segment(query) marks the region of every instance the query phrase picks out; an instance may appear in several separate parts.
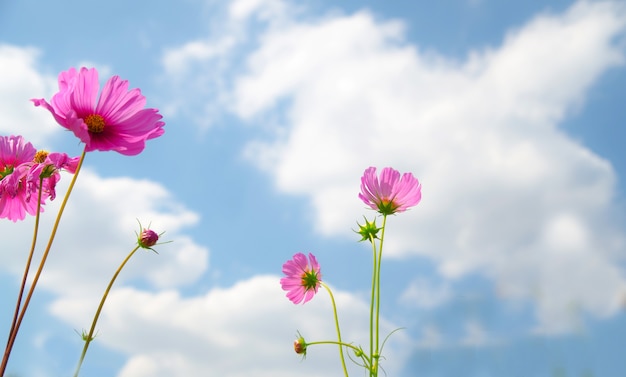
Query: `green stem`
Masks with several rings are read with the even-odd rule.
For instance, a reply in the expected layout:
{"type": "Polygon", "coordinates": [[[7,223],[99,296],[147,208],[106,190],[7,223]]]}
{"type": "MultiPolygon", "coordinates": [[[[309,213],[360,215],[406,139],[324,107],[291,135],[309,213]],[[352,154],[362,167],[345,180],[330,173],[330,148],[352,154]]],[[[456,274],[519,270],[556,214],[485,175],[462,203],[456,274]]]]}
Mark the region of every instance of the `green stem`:
{"type": "Polygon", "coordinates": [[[346,347],[351,349],[356,352],[354,353],[364,361],[365,366],[369,368],[370,362],[371,364],[370,360],[361,349],[357,347],[352,344],[346,343],[339,341],[316,341],[314,342],[306,343],[306,346],[325,344],[336,344],[340,346],[338,347],[346,347]]]}
{"type": "Polygon", "coordinates": [[[379,247],[379,251],[377,260],[376,283],[376,327],[375,332],[376,336],[375,347],[375,353],[371,355],[372,361],[372,372],[374,377],[378,376],[378,360],[380,356],[379,338],[380,332],[380,300],[381,302],[380,293],[380,281],[382,260],[382,256],[384,239],[386,224],[387,215],[384,213],[380,240],[379,247]]]}
{"type": "MultiPolygon", "coordinates": [[[[370,356],[374,355],[374,316],[376,297],[377,273],[377,254],[374,236],[370,234],[370,241],[372,245],[373,253],[372,283],[371,292],[370,310],[369,329],[370,333],[369,342],[370,356]]],[[[369,368],[370,374],[369,372],[370,377],[374,376],[371,368],[369,368]]]]}
{"type": "Polygon", "coordinates": [[[335,300],[331,290],[326,284],[320,282],[323,287],[327,290],[331,299],[331,303],[332,303],[335,322],[336,329],[338,337],[339,351],[342,365],[345,376],[348,377],[348,374],[346,366],[343,352],[341,336],[339,323],[335,300]]]}
{"type": "Polygon", "coordinates": [[[85,343],[75,372],[74,377],[78,376],[87,351],[90,343],[94,338],[95,327],[100,315],[107,297],[116,279],[125,265],[140,247],[138,244],[127,256],[118,268],[109,283],[104,293],[94,317],[88,336],[84,337],[85,343]]]}
{"type": "Polygon", "coordinates": [[[0,376],[4,376],[9,357],[20,327],[39,279],[51,248],[64,210],[68,200],[76,181],[84,160],[86,153],[84,149],[73,177],[60,207],[50,235],[48,243],[41,260],[26,298],[22,307],[18,318],[7,344],[5,351],[5,356],[0,367],[0,376]]]}
{"type": "MultiPolygon", "coordinates": [[[[3,372],[10,355],[9,344],[15,329],[23,296],[28,275],[32,261],[37,240],[40,216],[40,210],[37,210],[35,217],[35,222],[33,236],[29,253],[25,267],[17,299],[12,322],[2,363],[3,367],[3,372]]],[[[40,209],[43,187],[43,178],[40,176],[37,204],[36,208],[40,209]]]]}
{"type": "Polygon", "coordinates": [[[341,347],[342,346],[353,349],[356,352],[360,352],[360,349],[352,344],[339,341],[317,341],[313,342],[307,342],[306,345],[307,347],[311,345],[330,344],[335,344],[340,346],[341,347]]]}

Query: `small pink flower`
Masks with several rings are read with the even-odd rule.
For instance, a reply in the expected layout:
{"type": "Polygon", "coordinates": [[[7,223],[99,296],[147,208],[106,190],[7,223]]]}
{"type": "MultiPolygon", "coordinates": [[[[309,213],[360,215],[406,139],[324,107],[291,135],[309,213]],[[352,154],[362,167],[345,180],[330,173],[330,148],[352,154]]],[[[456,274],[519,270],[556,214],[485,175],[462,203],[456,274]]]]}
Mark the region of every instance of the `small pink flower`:
{"type": "Polygon", "coordinates": [[[137,155],[143,151],[146,141],[162,135],[165,123],[159,120],[162,118],[157,109],[145,108],[146,100],[139,89],[129,90],[129,82],[114,75],[107,81],[98,97],[100,88],[97,69],[88,69],[83,67],[78,72],[73,68],[61,73],[58,78],[59,86],[59,92],[52,97],[51,104],[42,99],[33,99],[34,106],[41,106],[49,110],[60,125],[72,131],[86,146],[86,151],[108,151],[112,150],[124,155],[137,155]]]}
{"type": "Polygon", "coordinates": [[[280,281],[283,290],[287,291],[286,297],[295,304],[305,303],[312,299],[317,292],[321,282],[321,274],[320,267],[314,255],[309,252],[309,262],[303,253],[296,253],[292,259],[284,263],[282,270],[285,275],[280,281]]]}
{"type": "Polygon", "coordinates": [[[369,167],[365,171],[361,179],[361,193],[357,196],[368,206],[384,215],[388,215],[398,212],[404,212],[410,207],[417,205],[421,199],[421,185],[417,179],[410,173],[404,173],[401,177],[399,172],[389,167],[384,168],[380,175],[380,179],[376,176],[376,167],[369,167]]]}

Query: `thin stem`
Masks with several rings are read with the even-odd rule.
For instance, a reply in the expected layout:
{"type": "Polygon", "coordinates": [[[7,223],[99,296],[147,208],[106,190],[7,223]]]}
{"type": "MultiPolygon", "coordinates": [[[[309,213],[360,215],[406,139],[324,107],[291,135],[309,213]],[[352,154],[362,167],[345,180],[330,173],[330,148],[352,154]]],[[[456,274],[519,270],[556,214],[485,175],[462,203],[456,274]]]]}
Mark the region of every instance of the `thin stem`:
{"type": "Polygon", "coordinates": [[[10,340],[15,330],[15,326],[17,321],[25,287],[37,240],[40,215],[40,211],[43,186],[43,178],[40,176],[37,204],[37,211],[35,217],[35,222],[33,236],[29,253],[25,267],[17,299],[12,322],[3,358],[3,364],[5,359],[8,359],[10,353],[8,346],[10,340]]]}
{"type": "Polygon", "coordinates": [[[373,375],[376,376],[378,375],[378,360],[380,356],[379,339],[380,329],[379,325],[380,321],[380,281],[382,260],[382,256],[384,239],[386,224],[387,215],[384,213],[380,240],[379,247],[379,251],[377,260],[376,285],[376,328],[375,332],[376,334],[376,338],[375,353],[371,355],[372,359],[372,367],[373,375]]]}
{"type": "Polygon", "coordinates": [[[359,357],[363,360],[365,365],[369,366],[371,362],[369,358],[363,353],[362,349],[357,347],[352,344],[346,343],[339,341],[316,341],[314,342],[306,343],[306,346],[325,344],[336,344],[340,347],[344,346],[345,347],[352,349],[355,353],[359,357]]]}
{"type": "Polygon", "coordinates": [[[76,169],[65,196],[62,202],[52,229],[48,243],[41,260],[26,298],[20,312],[19,316],[9,340],[5,352],[5,356],[0,367],[0,376],[4,376],[9,356],[13,346],[23,319],[24,317],[40,276],[42,272],[57,231],[62,215],[68,200],[76,181],[84,160],[87,151],[84,149],[76,169]]]}
{"type": "MultiPolygon", "coordinates": [[[[377,272],[377,253],[374,236],[370,234],[370,241],[372,245],[373,253],[372,283],[371,293],[370,310],[370,314],[369,329],[370,333],[369,342],[370,356],[374,355],[374,314],[376,298],[377,272]]],[[[369,368],[370,374],[369,372],[370,377],[373,376],[373,372],[371,368],[369,368]]]]}
{"type": "Polygon", "coordinates": [[[87,351],[89,346],[91,342],[94,338],[94,333],[96,325],[105,302],[112,287],[116,279],[125,265],[140,247],[138,244],[127,256],[118,268],[108,285],[104,293],[94,317],[88,336],[84,337],[85,343],[75,372],[74,377],[78,376],[87,351]]]}
{"type": "Polygon", "coordinates": [[[346,366],[343,352],[341,336],[336,305],[332,292],[329,287],[325,284],[321,282],[321,284],[328,292],[331,299],[331,303],[332,303],[335,322],[336,329],[338,337],[339,351],[342,365],[345,376],[348,377],[348,374],[346,366]]]}
{"type": "Polygon", "coordinates": [[[383,215],[383,223],[380,235],[380,242],[378,245],[378,257],[375,257],[376,263],[375,267],[376,271],[375,273],[376,279],[376,347],[374,352],[370,355],[372,359],[372,366],[370,375],[375,377],[378,376],[378,360],[380,357],[380,286],[380,266],[382,265],[383,257],[383,244],[385,237],[385,229],[387,222],[387,215],[383,215]]]}
{"type": "Polygon", "coordinates": [[[339,341],[316,341],[314,342],[307,342],[306,345],[307,347],[311,345],[330,344],[335,344],[341,346],[339,347],[344,346],[352,349],[356,352],[360,352],[360,349],[352,344],[339,341]]]}

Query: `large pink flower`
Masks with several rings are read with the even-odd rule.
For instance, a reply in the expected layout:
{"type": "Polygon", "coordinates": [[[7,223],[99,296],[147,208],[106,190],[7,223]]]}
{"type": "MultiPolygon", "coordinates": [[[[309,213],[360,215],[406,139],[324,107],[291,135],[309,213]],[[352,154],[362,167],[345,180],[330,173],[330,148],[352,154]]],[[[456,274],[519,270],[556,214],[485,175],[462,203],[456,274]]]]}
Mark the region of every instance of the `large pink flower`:
{"type": "MultiPolygon", "coordinates": [[[[40,179],[43,177],[41,203],[43,205],[47,199],[53,200],[56,196],[55,189],[56,184],[60,178],[59,170],[64,169],[74,174],[79,158],[69,158],[65,153],[57,153],[37,152],[31,143],[27,143],[21,136],[0,137],[0,218],[7,218],[15,222],[24,219],[27,213],[34,216],[37,212],[37,196],[40,185],[40,179]]],[[[43,211],[42,205],[39,209],[43,211]]]]}
{"type": "Polygon", "coordinates": [[[358,195],[361,200],[371,208],[385,215],[406,211],[410,207],[417,205],[421,199],[421,185],[417,179],[410,173],[404,173],[401,177],[399,172],[389,167],[383,168],[379,178],[376,174],[376,167],[369,167],[365,171],[361,179],[361,193],[358,195]]]}
{"type": "Polygon", "coordinates": [[[309,262],[303,253],[296,253],[292,259],[284,263],[282,270],[285,275],[280,281],[283,290],[287,291],[286,297],[295,304],[305,303],[312,299],[317,292],[321,282],[321,274],[320,267],[314,255],[309,252],[309,262]]]}
{"type": "Polygon", "coordinates": [[[106,83],[98,97],[99,88],[98,73],[94,68],[89,69],[82,67],[79,72],[72,68],[67,71],[60,73],[58,80],[59,84],[59,92],[52,97],[51,104],[42,99],[33,99],[34,104],[48,109],[60,125],[72,131],[86,146],[86,151],[116,151],[124,155],[136,155],[143,151],[146,140],[156,138],[164,133],[162,118],[157,109],[145,108],[146,100],[138,88],[129,90],[129,84],[127,80],[123,80],[116,76],[111,77],[106,83]]]}

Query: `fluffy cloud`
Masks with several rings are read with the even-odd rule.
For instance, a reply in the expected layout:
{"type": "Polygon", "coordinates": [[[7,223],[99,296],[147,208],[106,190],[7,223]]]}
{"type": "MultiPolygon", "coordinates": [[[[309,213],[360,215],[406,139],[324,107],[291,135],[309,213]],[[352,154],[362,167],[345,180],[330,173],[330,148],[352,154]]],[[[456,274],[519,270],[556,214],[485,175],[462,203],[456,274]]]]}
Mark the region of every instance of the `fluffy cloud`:
{"type": "Polygon", "coordinates": [[[0,72],[0,134],[18,134],[23,136],[38,147],[44,147],[43,143],[49,141],[50,135],[61,130],[49,115],[42,111],[35,109],[29,98],[39,98],[51,95],[56,88],[56,77],[39,73],[37,62],[40,52],[34,48],[23,48],[4,44],[0,44],[0,64],[3,68],[0,72]]]}
{"type": "MultiPolygon", "coordinates": [[[[166,288],[179,287],[196,281],[208,268],[208,249],[198,245],[181,231],[197,221],[197,215],[178,204],[167,190],[157,183],[126,178],[102,178],[88,169],[81,172],[62,219],[39,288],[64,296],[93,296],[93,292],[101,292],[123,259],[136,244],[136,234],[139,230],[138,219],[145,228],[152,223],[151,228],[158,232],[167,231],[163,239],[175,242],[155,247],[161,254],[141,250],[133,258],[119,278],[119,282],[139,279],[156,288],[166,288]]],[[[6,221],[0,223],[3,233],[16,235],[4,241],[2,251],[3,267],[17,276],[21,275],[33,228],[33,220],[14,223],[6,221]],[[8,252],[23,249],[24,253],[8,252]]],[[[67,175],[57,189],[59,197],[48,205],[42,219],[39,238],[38,256],[46,245],[53,220],[70,179],[67,175]]]]}
{"type": "MultiPolygon", "coordinates": [[[[133,256],[117,279],[105,312],[125,316],[131,311],[130,321],[148,313],[160,318],[164,312],[173,313],[172,308],[161,305],[173,303],[167,298],[178,294],[175,290],[196,282],[208,269],[209,252],[205,246],[199,245],[183,232],[198,221],[198,216],[181,205],[163,186],[154,182],[123,177],[103,178],[87,167],[81,172],[60,224],[54,244],[37,290],[52,293],[51,313],[75,329],[88,328],[102,293],[119,264],[136,245],[136,234],[139,230],[138,220],[158,232],[166,231],[161,240],[174,242],[155,246],[159,254],[141,249],[133,256]],[[125,287],[129,285],[140,286],[163,293],[153,294],[125,287]],[[121,307],[116,306],[122,296],[121,307]],[[124,295],[130,289],[132,296],[124,295]],[[160,309],[152,312],[151,308],[160,309]]],[[[23,222],[14,223],[6,221],[0,222],[0,233],[12,235],[5,238],[0,252],[3,272],[8,271],[17,277],[21,274],[34,223],[30,218],[23,222]]],[[[40,230],[39,243],[34,264],[38,263],[41,251],[46,244],[52,221],[71,177],[65,176],[57,188],[59,197],[47,205],[40,230]]],[[[141,335],[146,331],[162,331],[146,323],[131,322],[134,328],[123,331],[141,335]]],[[[138,349],[147,350],[154,338],[134,338],[138,349]]],[[[185,305],[175,314],[183,317],[185,309],[193,309],[193,305],[185,305]]],[[[111,316],[103,315],[102,329],[108,329],[106,322],[111,316]]],[[[45,313],[28,313],[41,319],[45,313]]],[[[68,336],[74,341],[79,339],[69,331],[68,336]]],[[[128,352],[134,364],[135,360],[136,353],[128,352]]],[[[36,339],[46,338],[46,334],[39,334],[36,339]]],[[[107,344],[105,335],[103,342],[107,344]]]]}
{"type": "Polygon", "coordinates": [[[368,166],[393,166],[402,171],[411,171],[423,181],[424,200],[400,221],[390,221],[387,255],[398,257],[420,255],[435,259],[443,276],[452,279],[476,272],[490,276],[503,296],[530,299],[537,303],[537,331],[564,331],[575,325],[575,316],[587,311],[603,317],[616,311],[625,281],[614,257],[623,253],[624,235],[612,211],[616,178],[611,165],[558,128],[560,122],[583,105],[586,91],[606,70],[624,63],[624,47],[614,40],[626,30],[626,14],[621,4],[578,2],[562,14],[542,14],[507,35],[500,45],[473,50],[464,61],[424,52],[404,40],[403,25],[397,21],[376,21],[368,11],[269,28],[260,38],[260,46],[247,58],[247,70],[238,76],[232,94],[232,111],[243,119],[258,123],[276,111],[282,120],[269,140],[254,140],[247,146],[246,155],[275,179],[277,187],[284,192],[309,197],[315,209],[320,233],[337,236],[364,206],[354,198],[360,172],[368,166]],[[579,308],[573,318],[572,307],[579,308]]]}
{"type": "MultiPolygon", "coordinates": [[[[116,289],[110,297],[98,327],[100,331],[97,341],[130,357],[118,376],[123,377],[195,376],[208,375],[287,377],[296,374],[302,376],[326,376],[335,374],[340,365],[336,347],[329,345],[311,346],[305,361],[293,352],[293,341],[298,330],[308,341],[336,339],[330,301],[322,290],[315,299],[305,305],[294,305],[286,299],[279,285],[277,276],[256,276],[226,288],[215,288],[204,294],[192,297],[184,297],[174,290],[151,293],[127,287],[116,289]]],[[[339,291],[334,294],[340,305],[339,310],[343,339],[366,346],[366,334],[368,305],[350,294],[339,291]]],[[[88,320],[92,309],[70,299],[56,301],[52,308],[53,312],[66,320],[74,322],[88,320]]],[[[388,361],[385,367],[390,373],[402,364],[406,355],[399,351],[407,340],[401,333],[396,333],[384,350],[388,361]]],[[[383,322],[383,334],[394,328],[389,322],[383,322]]],[[[351,364],[351,370],[359,374],[357,367],[351,364]]]]}

